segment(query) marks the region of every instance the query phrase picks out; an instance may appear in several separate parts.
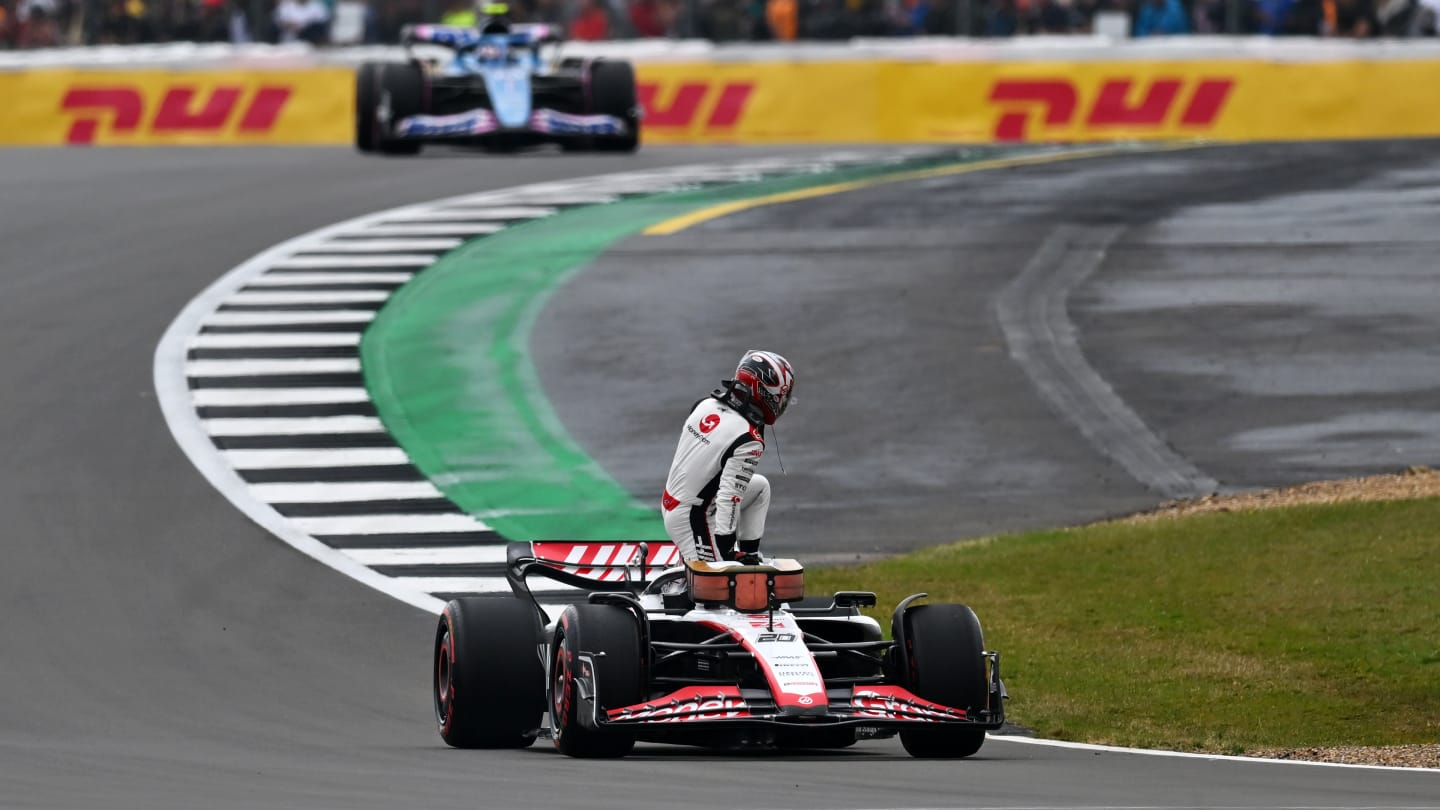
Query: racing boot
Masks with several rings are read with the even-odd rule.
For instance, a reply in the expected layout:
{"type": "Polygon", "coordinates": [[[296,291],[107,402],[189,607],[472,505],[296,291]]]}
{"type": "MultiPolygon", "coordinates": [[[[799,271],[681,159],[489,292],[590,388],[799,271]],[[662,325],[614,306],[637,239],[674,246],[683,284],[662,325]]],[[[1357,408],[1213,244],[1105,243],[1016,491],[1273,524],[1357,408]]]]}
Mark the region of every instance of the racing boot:
{"type": "Polygon", "coordinates": [[[743,565],[762,565],[764,561],[759,552],[759,546],[762,538],[756,538],[752,540],[739,540],[736,544],[736,559],[743,565]]]}

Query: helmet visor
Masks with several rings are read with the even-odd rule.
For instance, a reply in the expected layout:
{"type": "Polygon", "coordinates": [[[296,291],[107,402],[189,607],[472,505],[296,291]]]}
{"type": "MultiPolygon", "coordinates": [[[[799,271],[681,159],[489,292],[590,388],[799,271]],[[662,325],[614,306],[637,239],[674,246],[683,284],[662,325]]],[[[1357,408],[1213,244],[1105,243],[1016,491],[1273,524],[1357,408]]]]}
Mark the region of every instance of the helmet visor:
{"type": "Polygon", "coordinates": [[[795,389],[795,385],[793,381],[787,394],[783,395],[780,400],[776,413],[777,418],[784,415],[790,406],[796,400],[795,389]]]}

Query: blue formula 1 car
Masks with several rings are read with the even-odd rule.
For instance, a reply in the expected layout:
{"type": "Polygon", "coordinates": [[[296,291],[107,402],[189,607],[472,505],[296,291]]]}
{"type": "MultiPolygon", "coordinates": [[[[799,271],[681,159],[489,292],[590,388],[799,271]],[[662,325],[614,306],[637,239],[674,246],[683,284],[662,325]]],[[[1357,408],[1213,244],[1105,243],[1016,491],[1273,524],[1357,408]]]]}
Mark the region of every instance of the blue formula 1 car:
{"type": "Polygon", "coordinates": [[[633,152],[639,145],[641,116],[633,70],[629,62],[597,59],[543,59],[542,47],[560,42],[552,26],[511,24],[502,14],[485,18],[477,28],[434,25],[407,26],[403,34],[406,45],[427,44],[451,48],[453,58],[434,64],[413,57],[405,63],[362,63],[357,74],[355,139],[359,151],[398,155],[416,155],[424,143],[445,143],[486,148],[508,149],[555,142],[568,150],[633,152]]]}

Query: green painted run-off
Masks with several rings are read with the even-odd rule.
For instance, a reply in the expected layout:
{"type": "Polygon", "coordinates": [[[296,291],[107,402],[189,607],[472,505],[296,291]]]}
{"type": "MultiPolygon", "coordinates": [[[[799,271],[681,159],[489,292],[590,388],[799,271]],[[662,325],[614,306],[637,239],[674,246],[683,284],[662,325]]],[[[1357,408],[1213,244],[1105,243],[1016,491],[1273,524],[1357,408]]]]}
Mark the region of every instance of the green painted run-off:
{"type": "Polygon", "coordinates": [[[581,207],[506,229],[460,247],[417,276],[390,299],[363,337],[361,355],[367,384],[383,423],[416,465],[451,500],[508,539],[645,540],[665,538],[659,518],[658,497],[668,459],[658,459],[654,498],[637,501],[578,446],[552,410],[528,355],[529,336],[536,317],[553,291],[614,243],[660,221],[715,204],[938,165],[973,162],[1002,154],[978,151],[974,154],[785,177],[641,197],[609,204],[581,207]]]}

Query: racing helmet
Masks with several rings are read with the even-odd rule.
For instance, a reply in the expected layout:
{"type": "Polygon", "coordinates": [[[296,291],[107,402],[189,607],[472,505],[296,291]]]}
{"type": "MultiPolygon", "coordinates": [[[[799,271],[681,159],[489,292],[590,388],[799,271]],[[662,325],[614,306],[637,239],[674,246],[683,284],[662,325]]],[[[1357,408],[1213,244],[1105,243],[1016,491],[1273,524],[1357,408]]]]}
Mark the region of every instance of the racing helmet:
{"type": "Polygon", "coordinates": [[[511,30],[511,25],[509,17],[509,7],[507,3],[491,2],[487,1],[476,4],[480,18],[477,26],[482,35],[499,34],[508,34],[511,30]]]}
{"type": "Polygon", "coordinates": [[[760,350],[748,350],[742,358],[735,372],[735,383],[747,389],[760,408],[766,425],[772,425],[784,414],[794,397],[795,378],[792,366],[783,356],[772,352],[760,350]]]}

